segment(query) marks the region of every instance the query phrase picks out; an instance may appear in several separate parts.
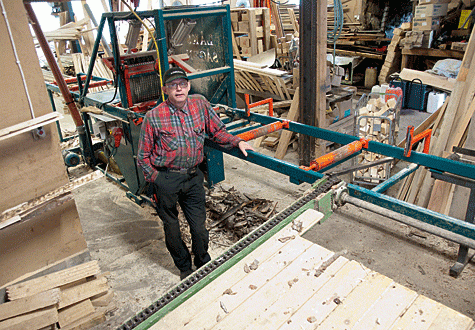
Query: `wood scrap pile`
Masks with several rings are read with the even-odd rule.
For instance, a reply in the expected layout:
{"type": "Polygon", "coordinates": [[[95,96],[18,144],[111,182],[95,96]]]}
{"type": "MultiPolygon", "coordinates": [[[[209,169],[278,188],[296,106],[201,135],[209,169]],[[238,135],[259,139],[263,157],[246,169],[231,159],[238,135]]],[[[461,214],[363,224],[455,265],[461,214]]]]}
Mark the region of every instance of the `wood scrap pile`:
{"type": "Polygon", "coordinates": [[[276,100],[290,100],[294,93],[292,75],[290,75],[285,71],[275,69],[271,69],[259,64],[246,61],[235,60],[234,61],[236,91],[239,93],[245,93],[260,96],[266,98],[270,97],[276,100]]]}
{"type": "MultiPolygon", "coordinates": [[[[396,135],[398,130],[397,115],[400,107],[394,97],[385,100],[378,96],[366,99],[366,104],[357,110],[356,126],[358,137],[387,144],[393,144],[396,139],[396,135]]],[[[372,184],[378,184],[388,178],[391,166],[390,162],[380,165],[356,171],[353,176],[354,181],[372,184]]],[[[365,165],[379,160],[385,157],[381,155],[363,150],[361,154],[356,157],[358,165],[365,165]]]]}
{"type": "Polygon", "coordinates": [[[383,84],[389,82],[389,76],[394,73],[400,71],[401,60],[402,54],[399,46],[402,41],[405,37],[407,33],[405,29],[401,28],[396,28],[393,32],[393,36],[390,44],[387,49],[387,53],[385,59],[385,61],[380,71],[379,77],[378,79],[380,84],[383,84]]]}
{"type": "MultiPolygon", "coordinates": [[[[251,198],[239,192],[233,187],[225,187],[221,184],[206,193],[207,222],[206,226],[210,233],[210,244],[214,244],[222,246],[230,246],[272,217],[275,212],[277,204],[269,200],[257,198],[251,198]]],[[[180,225],[184,242],[191,247],[191,236],[189,232],[189,228],[184,217],[180,214],[180,225]]]]}
{"type": "Polygon", "coordinates": [[[100,272],[98,262],[95,260],[72,267],[6,287],[8,301],[0,305],[0,330],[39,329],[46,328],[51,329],[88,329],[105,321],[105,315],[113,309],[113,292],[109,290],[108,281],[105,274],[100,272]]]}
{"type": "MultiPolygon", "coordinates": [[[[473,58],[475,51],[475,28],[472,33],[451,95],[440,109],[420,125],[428,128],[433,127],[429,154],[441,157],[446,156],[451,153],[454,146],[464,147],[474,149],[475,123],[472,119],[475,111],[475,62],[473,58]],[[429,119],[432,123],[426,123],[429,119]]],[[[437,181],[431,178],[430,172],[421,168],[413,175],[407,178],[399,193],[401,199],[445,214],[451,214],[452,210],[457,204],[459,209],[465,210],[465,206],[460,204],[462,196],[453,193],[457,191],[453,185],[437,181]]]]}

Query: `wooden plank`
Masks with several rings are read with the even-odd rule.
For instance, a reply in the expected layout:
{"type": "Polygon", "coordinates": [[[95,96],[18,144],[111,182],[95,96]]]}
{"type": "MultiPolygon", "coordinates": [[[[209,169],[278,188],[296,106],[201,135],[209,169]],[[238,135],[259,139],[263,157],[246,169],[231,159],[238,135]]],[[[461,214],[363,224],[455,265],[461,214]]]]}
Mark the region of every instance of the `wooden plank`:
{"type": "Polygon", "coordinates": [[[108,291],[108,285],[106,277],[100,277],[92,281],[87,282],[83,284],[74,286],[74,287],[61,291],[61,300],[58,306],[58,310],[81,301],[106,292],[108,291]]]}
{"type": "Polygon", "coordinates": [[[44,115],[35,118],[0,130],[0,141],[23,133],[28,132],[34,129],[48,124],[57,121],[64,117],[60,113],[56,112],[51,112],[44,115]]]}
{"type": "Polygon", "coordinates": [[[444,307],[443,305],[422,295],[419,295],[414,302],[405,313],[403,313],[397,321],[389,328],[390,330],[409,329],[427,330],[436,318],[440,312],[444,307]]]}
{"type": "Polygon", "coordinates": [[[312,246],[312,243],[296,235],[295,239],[292,239],[285,249],[281,249],[280,252],[275,254],[270,258],[261,263],[260,261],[257,269],[249,273],[243,278],[233,285],[228,287],[234,294],[221,296],[210,304],[206,305],[202,305],[200,313],[194,316],[192,320],[185,325],[179,324],[175,324],[175,329],[208,329],[213,327],[219,318],[218,315],[223,319],[225,313],[231,313],[255,292],[255,288],[260,288],[285,268],[288,263],[294,262],[304,252],[312,246]]]}
{"type": "Polygon", "coordinates": [[[417,293],[399,284],[396,283],[388,288],[388,289],[367,312],[363,317],[359,319],[357,325],[351,329],[359,330],[380,329],[386,329],[392,325],[397,319],[414,301],[417,297],[417,293]]]}
{"type": "MultiPolygon", "coordinates": [[[[180,307],[172,311],[165,316],[151,328],[156,330],[161,329],[171,328],[175,329],[178,325],[183,325],[189,322],[206,306],[212,303],[217,299],[222,296],[224,290],[234,285],[247,275],[243,270],[244,266],[251,264],[254,260],[258,259],[259,263],[263,263],[283,249],[291,242],[288,238],[300,234],[294,229],[292,229],[292,224],[289,224],[258,247],[248,255],[238,262],[215,280],[206,286],[206,288],[198,292],[192,297],[180,305],[180,307]]],[[[296,222],[302,221],[302,228],[309,228],[319,221],[324,215],[314,210],[307,210],[293,221],[296,222]]]]}
{"type": "Polygon", "coordinates": [[[42,308],[47,307],[54,305],[58,303],[60,298],[60,289],[52,289],[47,291],[36,294],[35,295],[4,303],[0,305],[0,321],[17,316],[21,314],[25,314],[42,308]]]}
{"type": "Polygon", "coordinates": [[[189,73],[197,72],[198,71],[189,65],[179,57],[174,55],[170,55],[169,58],[170,58],[179,66],[189,73]]]}
{"type": "Polygon", "coordinates": [[[27,281],[17,284],[9,286],[6,289],[7,295],[9,300],[14,300],[28,296],[73,282],[89,276],[100,274],[100,270],[97,259],[77,266],[72,267],[50,274],[27,281]]]}
{"type": "Polygon", "coordinates": [[[88,299],[67,307],[58,311],[58,321],[61,328],[65,327],[80,319],[92,314],[96,311],[95,310],[90,300],[88,299]]]}
{"type": "Polygon", "coordinates": [[[280,330],[301,329],[313,329],[319,326],[345,299],[366,277],[371,271],[356,261],[351,261],[343,266],[335,275],[335,276],[330,280],[319,290],[301,307],[279,328],[280,330]]]}
{"type": "MultiPolygon", "coordinates": [[[[263,306],[265,309],[249,323],[245,329],[248,330],[252,329],[269,330],[277,329],[281,326],[303,305],[317,292],[331,280],[350,260],[343,257],[339,257],[328,265],[325,271],[317,277],[313,274],[321,268],[321,264],[317,263],[311,267],[305,267],[300,270],[303,274],[299,276],[297,282],[293,281],[296,277],[290,275],[287,279],[294,283],[288,286],[289,288],[270,306],[263,306]]],[[[314,251],[312,247],[309,251],[314,251]]],[[[331,259],[335,258],[332,255],[331,259]]]]}
{"type": "Polygon", "coordinates": [[[452,329],[463,330],[467,330],[472,329],[473,325],[474,325],[474,321],[466,316],[452,309],[445,307],[441,311],[428,329],[431,330],[447,330],[452,329]]]}
{"type": "Polygon", "coordinates": [[[449,91],[453,91],[455,86],[455,79],[451,78],[444,78],[440,76],[433,74],[411,69],[405,68],[400,72],[400,78],[407,81],[411,81],[416,78],[421,79],[422,83],[431,86],[444,90],[449,91]]]}
{"type": "Polygon", "coordinates": [[[5,320],[0,322],[0,330],[17,330],[34,329],[38,329],[46,327],[57,322],[58,322],[58,312],[55,306],[53,306],[42,310],[19,316],[5,320]]]}
{"type": "MultiPolygon", "coordinates": [[[[292,136],[293,132],[287,130],[283,130],[281,134],[278,146],[274,157],[278,159],[283,159],[286,153],[290,140],[292,136]]],[[[299,87],[297,87],[295,92],[289,112],[288,116],[287,116],[286,120],[293,121],[297,121],[299,114],[299,87]]]]}
{"type": "MultiPolygon", "coordinates": [[[[324,248],[314,244],[294,261],[290,263],[279,273],[275,277],[264,283],[264,285],[257,288],[252,295],[237,307],[231,314],[219,313],[220,318],[212,329],[242,329],[244,325],[249,324],[272,304],[283,297],[282,296],[292,290],[293,285],[307,277],[311,277],[315,278],[314,282],[319,281],[313,274],[309,274],[309,269],[318,268],[322,265],[323,261],[328,259],[334,253],[324,248]]],[[[307,291],[312,291],[308,286],[307,291]]]]}
{"type": "Polygon", "coordinates": [[[89,315],[86,317],[80,319],[66,326],[61,328],[61,330],[87,330],[92,328],[106,321],[105,313],[101,312],[96,312],[93,314],[89,315]]]}
{"type": "Polygon", "coordinates": [[[326,318],[319,326],[319,330],[334,329],[339,329],[343,330],[352,328],[360,318],[394,282],[389,278],[377,273],[370,273],[366,278],[366,280],[359,285],[345,298],[335,311],[326,318]]]}
{"type": "MultiPolygon", "coordinates": [[[[437,118],[440,118],[444,114],[447,107],[448,102],[448,98],[446,100],[442,106],[428,117],[420,124],[415,128],[414,132],[414,136],[415,136],[423,132],[431,127],[437,120],[437,118]]],[[[399,144],[398,142],[398,147],[404,147],[406,142],[406,141],[405,137],[399,144]]]]}

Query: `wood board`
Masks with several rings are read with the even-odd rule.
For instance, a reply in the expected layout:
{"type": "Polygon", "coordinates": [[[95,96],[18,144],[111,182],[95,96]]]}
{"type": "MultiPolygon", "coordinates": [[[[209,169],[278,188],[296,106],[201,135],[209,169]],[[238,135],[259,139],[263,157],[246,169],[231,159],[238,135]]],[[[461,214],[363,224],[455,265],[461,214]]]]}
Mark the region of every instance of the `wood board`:
{"type": "MultiPolygon", "coordinates": [[[[445,328],[470,329],[474,324],[473,320],[416,292],[397,283],[385,276],[369,269],[358,262],[349,260],[340,254],[329,251],[315,244],[307,244],[305,240],[294,234],[295,238],[284,244],[279,244],[278,238],[288,237],[292,232],[286,227],[283,233],[279,233],[197,293],[153,325],[150,329],[165,329],[171,326],[175,329],[291,329],[345,329],[354,327],[358,329],[398,329],[397,324],[411,324],[413,329],[434,329],[445,328]],[[242,267],[253,260],[258,260],[258,268],[246,274],[242,267]],[[428,318],[419,317],[427,311],[428,318]]],[[[310,216],[319,212],[312,210],[308,210],[300,216],[310,216]]]]}

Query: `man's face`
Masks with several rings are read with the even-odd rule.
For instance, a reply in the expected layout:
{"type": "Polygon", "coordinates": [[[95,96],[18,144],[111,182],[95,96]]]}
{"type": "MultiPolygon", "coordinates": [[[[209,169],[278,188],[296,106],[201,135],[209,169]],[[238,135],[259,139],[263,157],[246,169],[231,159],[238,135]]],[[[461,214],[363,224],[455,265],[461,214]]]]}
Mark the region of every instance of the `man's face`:
{"type": "Polygon", "coordinates": [[[176,79],[166,84],[162,88],[165,94],[167,94],[170,101],[173,105],[180,107],[184,105],[190,89],[190,84],[188,80],[180,78],[181,79],[176,79]]]}

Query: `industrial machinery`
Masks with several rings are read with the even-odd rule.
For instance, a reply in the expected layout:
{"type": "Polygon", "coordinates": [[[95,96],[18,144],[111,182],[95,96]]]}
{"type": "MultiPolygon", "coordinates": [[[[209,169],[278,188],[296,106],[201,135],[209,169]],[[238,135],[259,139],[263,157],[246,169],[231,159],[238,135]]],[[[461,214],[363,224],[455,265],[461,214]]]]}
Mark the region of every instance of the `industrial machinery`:
{"type": "MultiPolygon", "coordinates": [[[[134,13],[126,12],[104,14],[98,27],[98,35],[85,81],[73,95],[82,106],[99,108],[99,113],[86,112],[82,114],[91,147],[85,150],[103,149],[106,155],[115,159],[124,178],[118,179],[106,173],[110,178],[116,180],[127,189],[127,196],[138,203],[151,202],[147,194],[146,183],[135,160],[141,123],[146,112],[164,99],[160,92],[161,75],[171,64],[180,66],[189,72],[192,89],[191,93],[199,93],[205,96],[225,118],[228,131],[247,140],[268,134],[273,131],[283,129],[340,144],[341,148],[321,157],[302,167],[255,152],[250,151],[245,160],[289,176],[290,182],[297,184],[304,182],[313,184],[313,192],[307,194],[244,238],[219,257],[213,260],[150,306],[126,322],[120,329],[146,329],[195,292],[201,289],[259,245],[307,208],[315,208],[329,217],[334,209],[347,202],[387,216],[461,244],[461,252],[454,273],[459,273],[467,261],[466,248],[475,248],[475,227],[473,223],[473,212],[467,217],[468,221],[462,221],[383,195],[385,191],[421,166],[427,167],[437,175],[447,175],[468,185],[473,185],[475,178],[475,165],[413,151],[412,143],[421,139],[415,137],[405,150],[392,145],[363,139],[353,136],[259,114],[248,111],[253,105],[248,103],[247,110],[237,109],[235,103],[234,76],[232,57],[229,5],[212,7],[183,7],[134,13]],[[359,186],[340,181],[336,175],[325,174],[330,169],[357,156],[362,150],[409,162],[413,164],[370,190],[359,186]],[[118,21],[128,21],[134,30],[134,23],[138,20],[151,19],[155,28],[155,49],[152,45],[144,52],[122,54],[119,49],[116,27],[118,21]],[[116,76],[114,89],[93,93],[89,93],[94,62],[99,50],[99,44],[106,22],[109,26],[113,56],[104,59],[116,76]],[[93,146],[92,137],[96,134],[102,137],[103,143],[97,148],[93,146]]],[[[205,149],[208,183],[212,185],[224,179],[223,153],[244,159],[239,150],[223,148],[209,140],[205,140],[205,149]]],[[[98,166],[98,160],[92,152],[79,151],[84,159],[92,168],[98,166]]],[[[47,85],[50,91],[59,91],[56,85],[47,85]]],[[[134,40],[128,40],[128,48],[134,48],[134,40]]]]}

